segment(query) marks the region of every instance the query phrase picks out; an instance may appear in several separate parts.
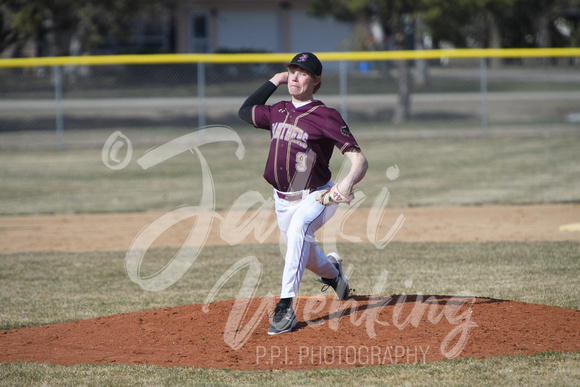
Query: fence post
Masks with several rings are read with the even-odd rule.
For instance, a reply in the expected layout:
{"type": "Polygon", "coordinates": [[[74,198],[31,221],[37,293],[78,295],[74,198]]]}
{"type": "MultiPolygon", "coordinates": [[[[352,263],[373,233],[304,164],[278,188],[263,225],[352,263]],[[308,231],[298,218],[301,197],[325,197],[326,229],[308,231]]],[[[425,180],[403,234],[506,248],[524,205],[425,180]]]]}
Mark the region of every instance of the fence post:
{"type": "Polygon", "coordinates": [[[62,103],[62,70],[60,66],[53,66],[54,83],[55,91],[55,107],[56,129],[57,148],[61,150],[64,146],[64,117],[62,103]]]}
{"type": "Polygon", "coordinates": [[[487,87],[487,65],[486,58],[481,57],[480,60],[480,83],[481,105],[481,135],[485,138],[488,134],[488,107],[487,100],[488,102],[487,87]]]}
{"type": "Polygon", "coordinates": [[[201,62],[197,62],[197,67],[198,99],[198,127],[200,128],[205,127],[207,122],[206,117],[205,99],[206,95],[206,80],[205,63],[201,62]]]}

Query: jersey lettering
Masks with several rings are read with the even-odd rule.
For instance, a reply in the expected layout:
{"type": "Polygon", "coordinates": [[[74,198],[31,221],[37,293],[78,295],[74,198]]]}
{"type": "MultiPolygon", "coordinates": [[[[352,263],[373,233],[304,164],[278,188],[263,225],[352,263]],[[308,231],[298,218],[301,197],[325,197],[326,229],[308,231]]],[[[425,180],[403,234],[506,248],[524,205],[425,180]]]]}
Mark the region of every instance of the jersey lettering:
{"type": "Polygon", "coordinates": [[[327,183],[331,177],[329,162],[334,147],[338,148],[342,152],[349,148],[358,146],[352,135],[348,136],[348,126],[336,110],[328,108],[320,101],[315,101],[303,108],[295,108],[290,101],[281,101],[273,105],[256,105],[253,109],[254,116],[252,121],[257,128],[269,130],[271,138],[270,148],[263,177],[275,188],[284,192],[309,187],[319,187],[327,183]]]}
{"type": "Polygon", "coordinates": [[[284,122],[277,122],[272,125],[272,140],[282,140],[296,144],[306,150],[308,146],[307,143],[308,137],[308,133],[299,128],[294,125],[289,124],[284,122]]]}

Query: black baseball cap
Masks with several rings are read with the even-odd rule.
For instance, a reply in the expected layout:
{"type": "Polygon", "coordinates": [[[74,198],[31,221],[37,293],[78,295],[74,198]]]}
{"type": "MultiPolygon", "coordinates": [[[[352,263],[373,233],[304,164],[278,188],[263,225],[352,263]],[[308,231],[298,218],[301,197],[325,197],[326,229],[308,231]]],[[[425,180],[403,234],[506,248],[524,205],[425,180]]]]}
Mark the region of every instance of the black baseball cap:
{"type": "Polygon", "coordinates": [[[309,52],[303,52],[298,54],[294,57],[290,63],[286,64],[287,67],[293,65],[295,65],[309,72],[318,76],[321,76],[322,72],[322,65],[319,59],[313,53],[309,52]]]}

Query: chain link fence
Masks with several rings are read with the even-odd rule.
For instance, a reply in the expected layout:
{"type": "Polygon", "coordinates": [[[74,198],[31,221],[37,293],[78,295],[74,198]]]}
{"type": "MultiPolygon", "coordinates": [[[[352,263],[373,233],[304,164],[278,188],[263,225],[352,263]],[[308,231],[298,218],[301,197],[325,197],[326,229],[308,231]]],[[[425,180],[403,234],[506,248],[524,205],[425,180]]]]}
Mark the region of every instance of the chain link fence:
{"type": "MultiPolygon", "coordinates": [[[[244,99],[275,73],[286,70],[280,61],[257,55],[242,62],[214,63],[210,61],[185,63],[124,64],[121,58],[117,64],[95,65],[74,64],[13,66],[2,62],[0,68],[0,149],[39,148],[101,147],[108,135],[116,131],[134,133],[133,138],[144,146],[152,146],[207,125],[224,125],[239,130],[252,130],[237,117],[237,112],[244,99]]],[[[526,56],[503,58],[500,66],[490,66],[488,57],[446,54],[437,58],[409,59],[405,62],[381,59],[371,53],[366,58],[363,53],[351,58],[347,52],[326,59],[324,54],[320,55],[324,65],[323,84],[316,97],[341,112],[353,130],[363,130],[392,137],[487,136],[500,133],[547,134],[557,132],[580,133],[580,49],[571,49],[555,57],[526,56]],[[407,63],[408,82],[400,82],[403,74],[401,63],[407,63]],[[401,119],[396,119],[396,110],[406,105],[406,115],[401,119]]],[[[270,101],[288,98],[286,88],[279,88],[270,101]]]]}

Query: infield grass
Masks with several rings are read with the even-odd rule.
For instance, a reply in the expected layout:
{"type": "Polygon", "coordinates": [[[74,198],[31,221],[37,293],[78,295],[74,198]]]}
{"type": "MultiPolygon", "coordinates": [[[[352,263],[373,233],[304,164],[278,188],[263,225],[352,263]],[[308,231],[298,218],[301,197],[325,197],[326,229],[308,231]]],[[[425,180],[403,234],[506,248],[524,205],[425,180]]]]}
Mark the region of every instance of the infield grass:
{"type": "MultiPolygon", "coordinates": [[[[124,261],[126,252],[46,253],[20,253],[0,256],[3,269],[0,275],[0,329],[6,329],[71,321],[106,315],[204,302],[213,286],[230,267],[243,258],[250,255],[257,257],[262,266],[262,277],[257,288],[256,297],[278,294],[283,261],[278,245],[240,245],[236,246],[206,246],[193,264],[175,284],[164,290],[156,292],[145,291],[131,281],[125,272],[124,261]]],[[[370,295],[382,271],[388,271],[387,282],[381,294],[456,295],[467,292],[477,296],[580,309],[580,282],[580,261],[578,257],[578,244],[574,242],[412,243],[392,242],[383,250],[378,250],[371,244],[338,244],[338,251],[345,260],[345,271],[352,265],[351,284],[359,295],[370,295]]],[[[177,250],[172,248],[157,248],[147,251],[140,274],[145,277],[172,258],[177,250]]],[[[245,275],[243,270],[226,283],[213,301],[236,298],[245,275]]],[[[323,295],[312,273],[306,272],[300,289],[301,295],[323,295]]]]}
{"type": "MultiPolygon", "coordinates": [[[[255,255],[263,265],[263,275],[256,295],[277,294],[282,263],[278,245],[206,247],[193,265],[176,284],[163,291],[148,292],[131,282],[124,271],[124,252],[58,253],[25,253],[0,256],[3,267],[0,279],[0,329],[5,329],[62,322],[135,311],[203,302],[213,285],[228,268],[244,256],[255,255]]],[[[379,251],[371,245],[338,244],[338,249],[348,265],[354,265],[351,282],[358,295],[370,294],[381,270],[388,270],[388,279],[383,294],[454,295],[466,291],[478,296],[529,302],[571,308],[580,308],[578,297],[580,270],[576,243],[567,242],[435,243],[393,243],[379,251]]],[[[305,371],[262,371],[242,372],[227,370],[202,370],[193,368],[113,365],[78,365],[71,367],[24,363],[0,364],[1,385],[49,384],[54,385],[152,385],[215,384],[240,385],[251,384],[312,385],[345,384],[450,385],[510,385],[576,385],[579,379],[580,353],[564,354],[553,353],[528,356],[511,356],[486,359],[467,359],[420,364],[368,367],[348,370],[328,369],[305,371]]],[[[235,298],[243,280],[244,273],[238,273],[220,291],[215,300],[235,298]]],[[[145,264],[154,267],[174,255],[175,249],[162,248],[149,251],[145,264]]],[[[300,294],[309,295],[321,294],[319,285],[310,273],[305,274],[300,294]]]]}
{"type": "Polygon", "coordinates": [[[115,365],[77,365],[70,367],[47,364],[16,363],[0,364],[0,372],[5,379],[0,380],[0,385],[23,386],[48,384],[61,386],[110,385],[167,385],[266,385],[311,386],[348,385],[444,386],[498,386],[546,385],[561,386],[576,386],[580,377],[580,370],[577,366],[580,361],[580,354],[545,353],[528,356],[510,356],[481,359],[470,358],[421,364],[397,365],[382,367],[363,367],[355,369],[326,369],[295,371],[285,371],[275,370],[266,372],[258,371],[206,370],[192,368],[174,367],[115,365]]]}

